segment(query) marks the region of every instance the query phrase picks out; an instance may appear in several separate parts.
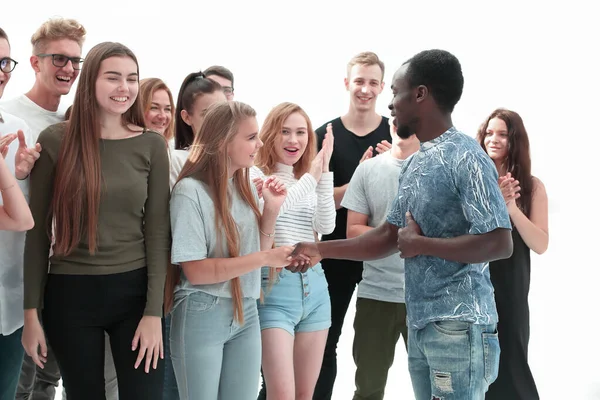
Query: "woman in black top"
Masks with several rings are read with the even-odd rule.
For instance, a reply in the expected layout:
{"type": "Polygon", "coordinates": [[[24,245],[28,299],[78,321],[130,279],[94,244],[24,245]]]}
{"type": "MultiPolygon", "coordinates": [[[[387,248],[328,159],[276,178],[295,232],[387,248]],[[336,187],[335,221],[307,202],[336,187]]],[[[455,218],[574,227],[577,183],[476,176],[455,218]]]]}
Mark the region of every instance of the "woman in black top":
{"type": "Polygon", "coordinates": [[[548,200],[544,185],[538,178],[532,176],[528,137],[521,117],[515,112],[503,109],[496,109],[486,120],[478,132],[477,139],[496,165],[499,176],[499,183],[503,193],[512,223],[513,253],[511,258],[490,262],[490,274],[494,289],[499,319],[498,328],[501,350],[499,374],[497,379],[490,387],[486,395],[486,400],[537,400],[539,396],[527,359],[529,336],[529,317],[528,296],[530,284],[530,249],[541,255],[546,251],[548,244],[548,200]]]}

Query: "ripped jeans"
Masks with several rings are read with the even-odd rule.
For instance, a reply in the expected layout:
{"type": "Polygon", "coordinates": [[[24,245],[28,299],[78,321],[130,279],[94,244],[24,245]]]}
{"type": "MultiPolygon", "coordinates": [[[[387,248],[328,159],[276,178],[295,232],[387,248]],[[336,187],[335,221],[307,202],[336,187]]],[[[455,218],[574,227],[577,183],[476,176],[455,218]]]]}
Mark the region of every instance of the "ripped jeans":
{"type": "Polygon", "coordinates": [[[496,324],[480,325],[462,321],[437,321],[428,324],[422,329],[409,329],[408,340],[408,362],[411,379],[416,400],[483,400],[490,384],[494,382],[498,374],[500,351],[496,324]]]}

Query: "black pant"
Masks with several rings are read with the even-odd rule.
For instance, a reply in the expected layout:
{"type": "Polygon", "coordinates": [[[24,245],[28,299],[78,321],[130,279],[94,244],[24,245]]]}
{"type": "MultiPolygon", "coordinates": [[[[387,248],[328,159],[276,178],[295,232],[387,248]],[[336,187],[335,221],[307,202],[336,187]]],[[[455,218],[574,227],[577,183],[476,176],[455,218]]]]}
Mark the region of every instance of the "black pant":
{"type": "MultiPolygon", "coordinates": [[[[331,305],[331,312],[332,324],[329,330],[320,374],[314,391],[313,400],[331,400],[333,389],[337,373],[337,346],[342,330],[343,322],[355,289],[362,278],[363,263],[359,262],[343,260],[324,260],[321,262],[328,283],[331,305]]],[[[261,389],[257,400],[266,400],[266,387],[263,376],[261,389]]]]}
{"type": "Polygon", "coordinates": [[[104,366],[105,362],[105,331],[109,334],[118,381],[120,399],[143,400],[162,399],[164,372],[164,363],[159,359],[158,370],[151,369],[147,375],[144,370],[145,360],[137,369],[133,369],[139,351],[131,351],[132,341],[146,305],[147,281],[147,268],[142,268],[130,272],[107,275],[62,275],[50,274],[46,286],[44,302],[45,306],[42,314],[46,336],[55,353],[63,378],[63,383],[69,400],[105,400],[104,366]]]}

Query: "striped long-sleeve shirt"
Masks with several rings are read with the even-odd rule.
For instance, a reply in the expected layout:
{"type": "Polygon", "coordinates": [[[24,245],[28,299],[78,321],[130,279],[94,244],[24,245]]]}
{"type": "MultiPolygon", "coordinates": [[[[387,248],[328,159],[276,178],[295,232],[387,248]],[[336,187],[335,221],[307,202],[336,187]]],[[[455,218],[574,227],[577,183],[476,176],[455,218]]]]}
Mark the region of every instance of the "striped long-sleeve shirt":
{"type": "MultiPolygon", "coordinates": [[[[293,167],[278,163],[276,167],[276,171],[273,175],[278,177],[287,186],[287,196],[280,210],[275,229],[275,246],[293,245],[299,242],[315,242],[315,232],[322,234],[329,234],[334,231],[336,214],[334,198],[333,176],[332,172],[323,173],[318,183],[310,173],[304,174],[300,179],[296,179],[293,172],[293,167]]],[[[250,171],[251,180],[257,177],[265,178],[263,173],[258,167],[253,167],[250,171]]]]}

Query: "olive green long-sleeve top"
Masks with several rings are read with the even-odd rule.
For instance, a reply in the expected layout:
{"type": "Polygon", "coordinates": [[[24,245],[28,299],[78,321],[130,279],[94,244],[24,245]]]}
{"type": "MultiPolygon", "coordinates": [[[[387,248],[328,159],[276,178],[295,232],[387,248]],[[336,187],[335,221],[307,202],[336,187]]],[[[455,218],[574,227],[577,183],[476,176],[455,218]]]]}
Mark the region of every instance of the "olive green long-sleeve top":
{"type": "Polygon", "coordinates": [[[51,242],[49,236],[52,218],[51,207],[55,178],[55,173],[59,151],[67,123],[60,123],[49,127],[41,133],[38,140],[42,147],[42,151],[30,175],[30,206],[35,222],[35,227],[27,233],[24,260],[24,309],[42,308],[47,274],[92,275],[105,275],[127,272],[146,267],[148,271],[148,284],[147,301],[144,315],[162,316],[164,285],[169,256],[170,243],[169,188],[169,163],[166,143],[158,133],[147,131],[139,135],[119,140],[100,139],[102,185],[97,230],[97,250],[93,256],[89,252],[86,231],[77,247],[67,256],[49,256],[51,242]]]}

